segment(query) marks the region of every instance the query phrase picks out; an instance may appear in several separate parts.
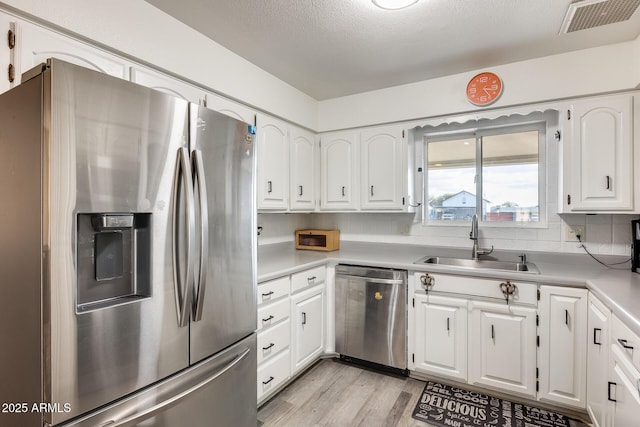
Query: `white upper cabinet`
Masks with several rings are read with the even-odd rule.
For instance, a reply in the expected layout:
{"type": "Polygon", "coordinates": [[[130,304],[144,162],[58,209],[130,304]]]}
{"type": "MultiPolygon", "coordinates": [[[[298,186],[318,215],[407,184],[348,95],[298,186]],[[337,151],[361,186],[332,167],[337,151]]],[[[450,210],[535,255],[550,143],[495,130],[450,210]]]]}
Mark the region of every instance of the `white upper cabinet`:
{"type": "Polygon", "coordinates": [[[579,408],[586,408],[586,367],[587,303],[588,293],[587,289],[569,288],[554,286],[541,286],[541,295],[539,309],[540,322],[539,367],[540,387],[538,399],[559,403],[579,408]]]}
{"type": "Polygon", "coordinates": [[[361,135],[361,209],[372,209],[399,210],[403,209],[403,191],[406,178],[406,147],[401,126],[397,125],[382,128],[362,130],[361,135]]]}
{"type": "Polygon", "coordinates": [[[0,43],[0,70],[2,74],[0,74],[0,94],[11,88],[13,84],[10,79],[16,80],[14,58],[16,47],[10,48],[9,44],[15,40],[14,21],[12,21],[10,16],[0,12],[0,33],[8,35],[9,41],[8,43],[0,43]]]}
{"type": "Polygon", "coordinates": [[[205,94],[205,104],[207,108],[214,110],[228,116],[252,125],[256,124],[256,112],[248,107],[213,93],[207,92],[205,94]]]}
{"type": "Polygon", "coordinates": [[[205,92],[201,89],[169,76],[165,75],[153,70],[137,66],[131,67],[131,81],[136,83],[174,96],[196,104],[204,104],[205,92]]]}
{"type": "Polygon", "coordinates": [[[22,21],[16,24],[16,54],[15,58],[16,76],[16,83],[19,82],[21,74],[52,57],[126,80],[129,80],[129,62],[117,56],[94,47],[26,22],[22,21]]]}
{"type": "Polygon", "coordinates": [[[257,209],[287,210],[288,206],[289,184],[289,126],[284,122],[263,114],[257,114],[257,198],[257,209]]]}
{"type": "Polygon", "coordinates": [[[634,210],[633,133],[633,96],[628,94],[586,99],[573,102],[567,114],[570,128],[570,135],[565,146],[564,176],[567,181],[565,185],[564,208],[566,212],[603,212],[630,211],[634,210]]]}
{"type": "Polygon", "coordinates": [[[290,210],[297,210],[314,211],[316,206],[316,174],[318,173],[317,166],[317,147],[315,135],[308,131],[295,127],[291,127],[290,162],[290,210]]]}
{"type": "Polygon", "coordinates": [[[321,210],[354,210],[358,208],[357,198],[358,192],[358,160],[359,156],[358,147],[358,131],[345,131],[326,134],[321,137],[320,147],[321,155],[321,210]]]}

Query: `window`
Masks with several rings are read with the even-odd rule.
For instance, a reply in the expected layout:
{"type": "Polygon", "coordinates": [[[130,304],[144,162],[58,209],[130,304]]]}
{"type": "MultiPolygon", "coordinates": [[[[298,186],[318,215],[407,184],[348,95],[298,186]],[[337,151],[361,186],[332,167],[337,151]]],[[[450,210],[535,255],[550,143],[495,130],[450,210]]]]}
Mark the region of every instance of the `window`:
{"type": "Polygon", "coordinates": [[[546,123],[544,115],[537,113],[526,117],[534,116],[538,120],[524,120],[520,116],[521,124],[508,119],[476,122],[471,130],[463,125],[444,125],[427,129],[424,134],[426,171],[425,178],[426,203],[425,222],[438,223],[452,223],[470,220],[475,213],[481,221],[497,224],[537,225],[544,224],[546,200],[545,187],[545,165],[546,123]]]}

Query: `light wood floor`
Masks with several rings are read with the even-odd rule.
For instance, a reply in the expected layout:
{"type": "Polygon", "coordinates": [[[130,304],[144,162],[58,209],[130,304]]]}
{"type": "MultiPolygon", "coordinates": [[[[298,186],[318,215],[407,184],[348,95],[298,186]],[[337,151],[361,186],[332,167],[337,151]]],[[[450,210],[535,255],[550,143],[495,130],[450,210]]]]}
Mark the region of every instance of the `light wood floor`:
{"type": "Polygon", "coordinates": [[[302,427],[321,426],[350,427],[354,426],[379,427],[401,426],[406,427],[425,427],[429,424],[412,419],[411,415],[426,383],[415,379],[383,374],[342,362],[336,359],[324,359],[319,362],[272,399],[261,407],[258,412],[258,420],[262,427],[281,426],[302,427]]]}

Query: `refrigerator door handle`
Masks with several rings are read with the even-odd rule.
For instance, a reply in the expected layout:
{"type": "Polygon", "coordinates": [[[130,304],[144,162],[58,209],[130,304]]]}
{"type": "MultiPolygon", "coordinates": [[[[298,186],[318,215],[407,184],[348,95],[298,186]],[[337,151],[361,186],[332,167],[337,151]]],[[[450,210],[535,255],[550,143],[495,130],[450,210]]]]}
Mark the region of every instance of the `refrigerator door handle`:
{"type": "Polygon", "coordinates": [[[191,152],[194,181],[194,184],[198,194],[200,218],[200,249],[199,272],[198,280],[194,285],[193,296],[195,303],[193,307],[192,319],[196,322],[202,319],[202,315],[204,304],[204,297],[206,288],[207,270],[209,240],[208,209],[208,205],[206,185],[204,174],[204,168],[202,156],[202,152],[196,149],[191,152]]]}
{"type": "Polygon", "coordinates": [[[133,426],[138,424],[177,404],[181,401],[200,389],[205,387],[210,383],[227,372],[239,363],[250,353],[251,349],[247,347],[243,352],[236,357],[227,365],[215,374],[190,388],[152,407],[120,420],[111,420],[102,424],[102,426],[115,427],[133,426]]]}
{"type": "Polygon", "coordinates": [[[191,289],[194,278],[192,256],[194,251],[195,227],[194,199],[192,178],[188,150],[183,147],[178,150],[176,167],[174,176],[173,197],[174,202],[173,221],[173,265],[178,324],[181,328],[187,326],[189,320],[191,300],[191,289]],[[179,201],[181,183],[185,200],[184,206],[186,219],[187,239],[185,260],[186,271],[182,275],[181,260],[181,255],[179,250],[181,234],[179,220],[181,207],[179,201]]]}

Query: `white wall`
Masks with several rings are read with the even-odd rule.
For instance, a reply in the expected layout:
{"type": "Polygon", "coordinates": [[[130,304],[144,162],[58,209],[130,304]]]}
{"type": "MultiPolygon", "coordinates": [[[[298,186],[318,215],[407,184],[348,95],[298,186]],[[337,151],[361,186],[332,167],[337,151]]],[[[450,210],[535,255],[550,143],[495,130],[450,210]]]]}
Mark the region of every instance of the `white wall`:
{"type": "MultiPolygon", "coordinates": [[[[405,213],[317,213],[313,214],[258,214],[258,224],[264,228],[258,242],[262,245],[286,242],[294,243],[294,230],[308,228],[320,229],[340,229],[342,241],[375,242],[465,248],[471,249],[472,243],[469,237],[470,225],[454,226],[423,226],[417,215],[405,213]]],[[[596,215],[568,214],[561,218],[557,215],[552,215],[547,228],[535,229],[513,228],[480,228],[480,246],[487,247],[493,246],[497,249],[529,252],[534,251],[543,252],[584,254],[578,243],[564,241],[566,225],[585,225],[587,249],[592,253],[602,255],[619,255],[630,256],[631,247],[631,219],[638,219],[637,215],[596,215]]]]}
{"type": "MultiPolygon", "coordinates": [[[[158,10],[142,0],[2,0],[6,5],[77,34],[206,86],[230,97],[309,128],[322,131],[460,113],[472,110],[465,99],[464,88],[474,72],[465,73],[351,96],[318,102],[158,10]]],[[[505,91],[495,108],[545,100],[633,88],[640,83],[640,37],[635,41],[499,66],[491,69],[504,79],[505,91]]],[[[424,227],[411,214],[260,214],[258,223],[264,227],[259,242],[263,244],[294,240],[293,231],[299,228],[340,228],[343,240],[378,241],[468,247],[469,243],[467,227],[424,227]]],[[[563,242],[565,224],[582,224],[586,226],[587,242],[593,252],[604,254],[629,254],[629,221],[636,216],[622,215],[573,215],[557,216],[552,208],[547,229],[485,229],[481,231],[482,244],[504,249],[581,252],[576,244],[563,242]]]]}
{"type": "Polygon", "coordinates": [[[640,81],[640,38],[633,41],[540,58],[398,86],[319,102],[318,115],[318,130],[324,131],[467,112],[476,108],[467,102],[465,91],[468,81],[480,71],[493,71],[503,79],[504,91],[501,97],[491,108],[508,106],[634,88],[640,81]]]}
{"type": "Polygon", "coordinates": [[[188,27],[142,0],[3,0],[0,6],[7,5],[36,18],[56,25],[90,40],[97,42],[203,85],[222,94],[312,129],[317,128],[317,101],[188,27]]]}

